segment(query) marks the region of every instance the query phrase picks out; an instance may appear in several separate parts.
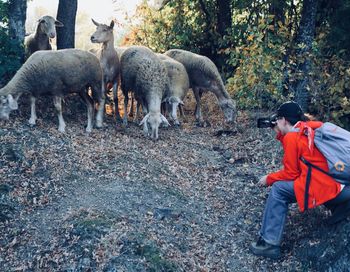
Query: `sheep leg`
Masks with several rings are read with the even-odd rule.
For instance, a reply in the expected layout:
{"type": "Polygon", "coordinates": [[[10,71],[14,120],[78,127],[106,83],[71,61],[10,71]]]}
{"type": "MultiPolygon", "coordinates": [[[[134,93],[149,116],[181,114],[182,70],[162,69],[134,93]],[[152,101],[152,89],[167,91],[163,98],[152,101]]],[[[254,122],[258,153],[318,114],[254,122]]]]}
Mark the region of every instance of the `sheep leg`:
{"type": "Polygon", "coordinates": [[[171,106],[171,117],[173,121],[176,126],[180,126],[180,124],[177,118],[177,106],[180,104],[176,103],[172,103],[171,106]]]}
{"type": "Polygon", "coordinates": [[[92,98],[88,95],[87,91],[84,90],[79,93],[80,95],[87,107],[87,109],[88,123],[86,128],[86,132],[91,132],[93,124],[92,126],[94,112],[94,108],[93,106],[94,104],[92,98]]]}
{"type": "Polygon", "coordinates": [[[115,111],[116,119],[117,122],[121,122],[121,117],[119,113],[119,109],[118,94],[118,84],[116,81],[113,85],[113,95],[115,111]]]}
{"type": "MultiPolygon", "coordinates": [[[[131,98],[131,103],[129,113],[128,115],[131,117],[134,116],[134,99],[135,101],[133,94],[131,98]]],[[[136,119],[135,117],[134,120],[136,119]]]]}
{"type": "Polygon", "coordinates": [[[124,113],[123,120],[123,124],[126,128],[128,122],[127,119],[127,108],[129,97],[128,98],[128,93],[124,94],[124,113]]]}
{"type": "MultiPolygon", "coordinates": [[[[137,101],[136,104],[135,109],[136,107],[135,114],[133,120],[134,122],[138,120],[139,119],[140,111],[140,105],[137,101]]],[[[132,105],[133,103],[133,98],[132,100],[132,105]]]]}
{"type": "Polygon", "coordinates": [[[65,126],[66,126],[63,118],[62,111],[62,98],[58,96],[54,96],[53,101],[54,99],[54,105],[56,109],[58,114],[59,126],[58,130],[63,133],[65,132],[65,126]]]}
{"type": "Polygon", "coordinates": [[[174,121],[173,116],[173,104],[172,102],[168,102],[166,105],[166,112],[168,117],[173,121],[174,121]]]}
{"type": "Polygon", "coordinates": [[[134,119],[134,121],[138,120],[140,117],[140,112],[141,104],[140,103],[136,101],[136,113],[134,119]]]}
{"type": "Polygon", "coordinates": [[[96,120],[96,127],[101,128],[103,125],[103,119],[105,104],[105,86],[103,81],[102,83],[102,88],[101,95],[98,97],[99,103],[97,111],[96,120]]]}
{"type": "Polygon", "coordinates": [[[36,123],[36,119],[37,119],[35,103],[36,103],[36,98],[34,96],[30,96],[31,108],[31,115],[29,120],[29,124],[31,125],[35,125],[36,123]]]}
{"type": "Polygon", "coordinates": [[[168,102],[165,102],[161,103],[161,114],[166,117],[167,117],[171,120],[174,120],[172,119],[171,110],[171,106],[170,102],[166,101],[168,102]]]}
{"type": "Polygon", "coordinates": [[[146,101],[142,100],[142,101],[141,103],[137,101],[138,107],[142,106],[143,117],[144,116],[146,116],[147,115],[149,111],[148,109],[148,105],[146,101]]]}
{"type": "Polygon", "coordinates": [[[180,115],[183,119],[185,116],[183,106],[184,105],[180,104],[178,105],[179,109],[180,115]]]}
{"type": "Polygon", "coordinates": [[[193,90],[195,96],[196,102],[195,116],[197,121],[200,125],[204,123],[203,117],[202,116],[200,102],[202,94],[202,91],[201,93],[200,88],[195,87],[193,90]]]}
{"type": "Polygon", "coordinates": [[[161,105],[161,113],[165,116],[167,116],[167,102],[162,102],[161,105]]]}
{"type": "Polygon", "coordinates": [[[143,133],[146,138],[148,135],[148,129],[147,120],[143,125],[143,133]]]}

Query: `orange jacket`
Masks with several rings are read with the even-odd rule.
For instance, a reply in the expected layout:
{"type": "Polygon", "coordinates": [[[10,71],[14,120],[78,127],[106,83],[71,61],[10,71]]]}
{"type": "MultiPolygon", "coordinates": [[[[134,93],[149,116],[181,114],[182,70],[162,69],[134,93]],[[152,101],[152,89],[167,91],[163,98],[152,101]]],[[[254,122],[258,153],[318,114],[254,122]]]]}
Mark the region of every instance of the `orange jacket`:
{"type": "MultiPolygon", "coordinates": [[[[328,171],[328,167],[326,159],[321,153],[313,144],[313,130],[321,126],[323,122],[313,121],[309,121],[307,122],[298,122],[295,127],[299,129],[299,132],[290,132],[284,135],[280,134],[275,137],[282,143],[284,151],[283,164],[283,169],[279,171],[272,173],[267,176],[267,184],[270,185],[277,181],[289,181],[294,180],[294,190],[299,208],[302,213],[305,209],[304,204],[306,179],[308,168],[299,158],[303,157],[308,161],[326,171],[328,171]],[[309,137],[305,135],[307,130],[309,137]]],[[[341,189],[340,184],[338,183],[332,178],[316,169],[312,169],[311,179],[309,191],[308,208],[313,208],[326,202],[336,197],[339,193],[341,189]]]]}

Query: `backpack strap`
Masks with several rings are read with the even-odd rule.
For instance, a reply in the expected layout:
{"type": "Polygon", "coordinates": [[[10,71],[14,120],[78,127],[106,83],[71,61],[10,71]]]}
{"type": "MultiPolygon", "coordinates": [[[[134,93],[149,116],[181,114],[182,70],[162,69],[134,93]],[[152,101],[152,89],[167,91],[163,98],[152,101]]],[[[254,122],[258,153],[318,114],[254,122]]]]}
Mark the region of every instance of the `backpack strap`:
{"type": "Polygon", "coordinates": [[[330,173],[315,165],[306,160],[304,157],[301,157],[300,160],[309,167],[312,167],[331,177],[333,177],[330,173]]]}
{"type": "Polygon", "coordinates": [[[310,162],[309,162],[302,157],[299,159],[304,162],[308,167],[307,175],[306,180],[305,190],[304,197],[304,211],[308,210],[309,191],[311,180],[312,167],[310,162]]]}
{"type": "Polygon", "coordinates": [[[305,212],[308,208],[309,191],[311,180],[312,167],[313,168],[314,168],[331,177],[333,177],[328,172],[315,165],[308,161],[303,157],[300,157],[300,159],[306,166],[307,164],[308,170],[306,180],[305,190],[304,201],[304,208],[305,212]]]}

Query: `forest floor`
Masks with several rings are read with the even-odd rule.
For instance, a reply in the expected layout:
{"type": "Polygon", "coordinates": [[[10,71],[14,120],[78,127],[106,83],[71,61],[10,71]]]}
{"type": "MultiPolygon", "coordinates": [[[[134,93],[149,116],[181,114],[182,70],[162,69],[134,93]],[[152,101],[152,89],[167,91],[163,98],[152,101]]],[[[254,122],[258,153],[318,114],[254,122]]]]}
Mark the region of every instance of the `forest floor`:
{"type": "Polygon", "coordinates": [[[259,177],[280,167],[282,151],[270,129],[256,129],[256,117],[264,113],[238,112],[238,130],[236,134],[221,124],[223,117],[214,97],[209,94],[204,97],[203,110],[209,125],[205,127],[196,127],[193,116],[193,101],[186,103],[185,117],[180,128],[172,127],[159,129],[160,139],[155,142],[143,136],[141,127],[131,121],[126,129],[116,126],[111,115],[105,118],[105,127],[89,134],[85,133],[86,119],[85,106],[73,99],[67,99],[63,108],[67,127],[64,134],[57,132],[57,118],[50,103],[44,102],[38,105],[38,121],[35,127],[28,126],[29,109],[27,100],[23,99],[21,110],[13,113],[9,121],[0,121],[0,271],[348,271],[350,222],[346,221],[334,227],[327,226],[324,221],[330,215],[322,206],[302,214],[294,204],[290,207],[282,248],[283,257],[276,261],[253,256],[249,251],[250,242],[256,241],[266,198],[270,189],[256,186],[259,177]],[[82,106],[73,111],[73,104],[82,106]]]}

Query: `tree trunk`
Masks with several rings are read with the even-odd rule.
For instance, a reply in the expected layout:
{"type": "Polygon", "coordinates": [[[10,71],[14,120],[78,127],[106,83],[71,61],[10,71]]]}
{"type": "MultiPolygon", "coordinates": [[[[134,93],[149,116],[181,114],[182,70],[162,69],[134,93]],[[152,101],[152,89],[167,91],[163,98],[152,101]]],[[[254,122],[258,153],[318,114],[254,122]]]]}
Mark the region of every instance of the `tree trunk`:
{"type": "MultiPolygon", "coordinates": [[[[207,29],[207,31],[203,33],[203,39],[204,41],[213,40],[212,31],[208,31],[214,28],[213,23],[211,19],[212,17],[206,5],[206,1],[200,0],[198,2],[200,11],[201,11],[204,17],[205,25],[205,29],[207,29]]],[[[208,43],[204,44],[198,44],[199,50],[200,48],[199,53],[208,57],[214,61],[214,63],[216,58],[212,51],[212,47],[213,46],[208,43]]]]}
{"type": "Polygon", "coordinates": [[[219,34],[223,37],[226,33],[227,35],[227,29],[230,29],[232,26],[232,20],[231,13],[230,0],[217,0],[218,11],[217,14],[217,25],[219,34]]]}
{"type": "MultiPolygon", "coordinates": [[[[9,3],[9,34],[10,38],[16,41],[19,45],[23,45],[24,44],[25,30],[26,13],[27,7],[27,0],[11,0],[9,3]]],[[[21,46],[21,50],[20,54],[21,62],[24,62],[24,48],[25,47],[21,46]]]]}
{"type": "Polygon", "coordinates": [[[275,15],[273,21],[274,25],[277,25],[278,21],[281,21],[283,24],[285,21],[285,16],[286,2],[284,1],[276,0],[272,0],[269,6],[269,14],[275,15]]]}
{"type": "Polygon", "coordinates": [[[295,97],[295,101],[301,106],[304,111],[307,111],[309,102],[310,79],[309,72],[310,74],[311,64],[309,54],[311,51],[312,43],[314,39],[317,7],[317,0],[304,0],[300,24],[298,33],[296,38],[297,54],[298,59],[297,74],[297,79],[295,83],[294,93],[295,97]]]}
{"type": "Polygon", "coordinates": [[[57,15],[57,19],[64,24],[64,26],[57,28],[57,49],[71,48],[75,48],[75,26],[77,7],[77,0],[59,0],[57,15]]]}

